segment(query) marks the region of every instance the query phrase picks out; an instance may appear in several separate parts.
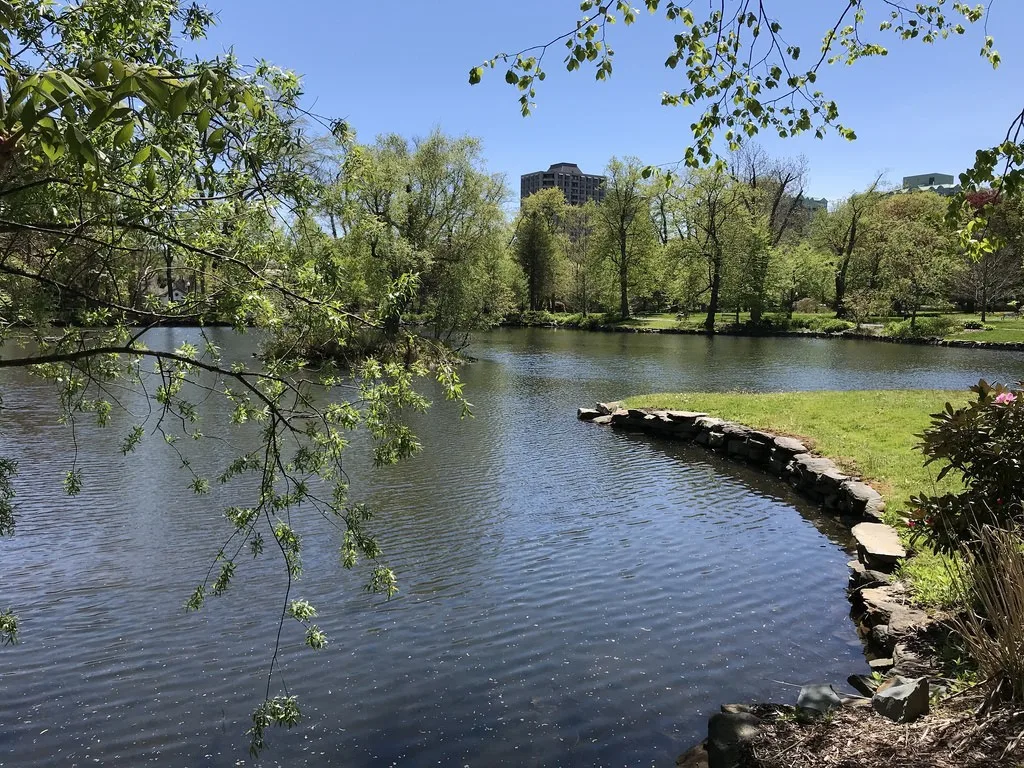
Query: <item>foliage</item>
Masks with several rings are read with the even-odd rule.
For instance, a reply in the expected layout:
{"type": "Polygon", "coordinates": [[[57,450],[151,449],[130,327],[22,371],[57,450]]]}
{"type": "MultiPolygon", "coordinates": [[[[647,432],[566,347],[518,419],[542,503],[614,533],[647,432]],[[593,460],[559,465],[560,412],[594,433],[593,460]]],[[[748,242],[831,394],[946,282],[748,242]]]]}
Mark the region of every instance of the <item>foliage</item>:
{"type": "Polygon", "coordinates": [[[933,414],[931,424],[922,434],[917,448],[926,456],[926,465],[940,463],[939,480],[952,472],[963,481],[964,490],[936,496],[920,494],[912,499],[912,522],[916,536],[940,551],[950,553],[963,549],[970,550],[979,545],[978,532],[986,525],[1005,529],[1024,522],[1024,469],[1021,458],[1024,453],[1024,403],[1020,392],[982,381],[970,389],[977,397],[967,405],[957,408],[948,403],[943,411],[933,414]]]}
{"type": "MultiPolygon", "coordinates": [[[[813,55],[801,62],[802,46],[784,37],[783,26],[769,11],[770,3],[751,4],[742,0],[713,4],[703,13],[684,4],[646,0],[646,8],[652,14],[661,10],[673,34],[673,47],[664,65],[671,70],[681,69],[681,88],[662,95],[662,104],[703,108],[692,126],[694,141],[683,156],[688,167],[710,162],[714,155],[713,145],[718,135],[733,150],[764,129],[784,138],[810,131],[820,138],[831,129],[847,139],[855,139],[854,131],[839,122],[839,107],[815,85],[826,64],[855,62],[859,59],[887,55],[886,47],[868,32],[871,25],[902,40],[919,39],[928,43],[965,33],[967,25],[984,18],[985,8],[942,0],[906,7],[860,0],[844,3],[837,11],[837,19],[820,38],[805,46],[813,55]]],[[[609,27],[621,19],[627,26],[637,22],[639,12],[624,0],[602,4],[592,0],[580,3],[581,14],[569,30],[549,42],[510,54],[500,54],[470,71],[470,84],[479,83],[486,68],[505,67],[505,81],[518,90],[523,115],[533,110],[538,85],[547,77],[542,60],[551,46],[563,43],[567,50],[563,65],[570,72],[592,65],[597,80],[605,80],[613,71],[614,51],[608,41],[609,27]]],[[[996,67],[1000,60],[991,38],[986,38],[981,53],[996,67]]]]}
{"type": "Polygon", "coordinates": [[[1007,700],[1024,701],[1024,568],[1024,548],[1020,528],[983,525],[975,532],[976,542],[966,553],[957,570],[962,602],[968,608],[957,615],[954,624],[989,691],[989,703],[1007,700]]]}
{"type": "MultiPolygon", "coordinates": [[[[187,600],[187,609],[201,610],[208,597],[226,595],[248,557],[278,556],[288,592],[303,573],[303,533],[289,522],[295,508],[313,509],[338,529],[340,562],[346,569],[365,562],[369,590],[390,596],[398,587],[371,529],[373,512],[350,497],[342,458],[354,429],[366,430],[376,464],[389,464],[415,453],[419,444],[401,417],[429,405],[415,385],[426,377],[436,379],[444,396],[464,402],[453,356],[446,346],[417,336],[404,320],[413,307],[428,312],[435,329],[467,327],[489,311],[504,312],[503,276],[497,276],[504,240],[503,184],[477,169],[475,143],[432,137],[421,150],[402,154],[398,141],[384,161],[404,161],[401,194],[381,210],[409,227],[382,276],[361,260],[367,235],[384,227],[359,198],[389,169],[367,165],[347,126],[302,111],[299,77],[263,62],[244,68],[231,55],[207,61],[185,54],[182,43],[203,37],[214,20],[209,11],[173,0],[85,0],[75,3],[18,0],[0,3],[0,61],[6,76],[0,94],[0,341],[18,339],[0,368],[23,368],[53,385],[56,417],[70,426],[85,418],[106,426],[129,421],[121,439],[126,456],[154,435],[180,464],[182,485],[197,494],[220,484],[235,488],[236,503],[227,508],[223,542],[211,544],[211,567],[187,600]],[[220,397],[230,406],[234,430],[259,435],[255,449],[224,452],[222,464],[202,465],[191,454],[196,441],[229,437],[203,434],[203,402],[220,397]],[[229,362],[201,330],[211,320],[229,321],[239,333],[255,327],[262,342],[258,358],[229,362]],[[146,344],[153,327],[184,322],[198,327],[201,341],[170,348],[146,344]],[[307,371],[310,342],[323,340],[345,351],[346,369],[329,360],[307,371]],[[122,409],[119,390],[126,386],[147,396],[150,409],[122,409]],[[446,221],[421,215],[448,195],[455,197],[446,221]],[[307,137],[311,123],[326,135],[318,144],[307,137]]],[[[280,626],[272,628],[274,651],[251,734],[254,751],[263,747],[266,726],[298,722],[298,699],[278,696],[281,644],[290,642],[280,626]]],[[[16,465],[12,456],[0,458],[0,536],[15,533],[16,465]]],[[[292,613],[302,627],[302,645],[320,649],[328,640],[305,608],[292,613]]],[[[73,460],[64,487],[74,495],[94,480],[73,460]]],[[[0,613],[0,640],[13,643],[19,625],[13,611],[0,613]]]]}
{"type": "Polygon", "coordinates": [[[807,327],[813,331],[833,334],[855,329],[855,323],[837,318],[815,318],[808,323],[807,327]]]}
{"type": "Polygon", "coordinates": [[[559,257],[563,255],[565,248],[559,244],[558,238],[568,207],[563,193],[558,187],[540,191],[525,198],[516,224],[515,247],[516,258],[525,274],[527,287],[527,305],[532,312],[538,310],[546,300],[554,294],[559,270],[559,257]]]}
{"type": "Polygon", "coordinates": [[[990,325],[979,320],[967,320],[962,323],[962,328],[965,330],[994,330],[994,326],[990,325]]]}
{"type": "Polygon", "coordinates": [[[947,316],[938,316],[934,317],[922,317],[915,320],[909,319],[890,323],[885,326],[885,335],[897,339],[914,339],[943,338],[957,331],[960,326],[954,319],[947,316]]]}

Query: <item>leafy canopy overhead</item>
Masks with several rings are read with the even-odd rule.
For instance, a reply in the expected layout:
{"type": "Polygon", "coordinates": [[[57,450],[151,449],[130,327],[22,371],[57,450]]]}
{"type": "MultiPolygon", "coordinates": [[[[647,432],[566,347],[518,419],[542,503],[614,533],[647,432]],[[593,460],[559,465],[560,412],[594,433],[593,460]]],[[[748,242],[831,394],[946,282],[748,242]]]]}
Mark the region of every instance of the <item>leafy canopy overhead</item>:
{"type": "MultiPolygon", "coordinates": [[[[817,84],[828,64],[852,64],[861,59],[888,55],[884,35],[928,43],[965,34],[969,26],[986,18],[987,6],[944,0],[910,4],[887,0],[851,0],[834,4],[838,10],[834,21],[813,44],[788,38],[781,22],[772,14],[773,3],[762,0],[718,0],[706,4],[703,12],[690,3],[644,0],[647,12],[662,15],[672,31],[664,66],[680,73],[681,86],[662,95],[662,105],[696,107],[701,112],[691,127],[694,141],[685,151],[684,162],[692,168],[715,160],[715,141],[719,138],[733,151],[762,131],[772,131],[783,138],[811,131],[821,139],[830,129],[850,140],[857,138],[853,129],[841,123],[839,107],[817,84]]],[[[611,76],[616,53],[611,44],[611,27],[621,21],[628,26],[637,22],[642,11],[625,0],[604,3],[582,0],[579,14],[571,28],[543,44],[530,46],[515,53],[501,53],[470,70],[469,83],[479,83],[486,69],[504,68],[506,82],[517,89],[523,115],[534,109],[539,84],[546,78],[544,60],[550,49],[565,46],[564,66],[569,72],[592,68],[598,81],[611,76]]],[[[1002,156],[1020,165],[1022,150],[1012,134],[1004,145],[980,156],[969,182],[992,181],[992,170],[1002,156]]],[[[992,37],[985,36],[979,52],[996,68],[1001,61],[992,37]]]]}

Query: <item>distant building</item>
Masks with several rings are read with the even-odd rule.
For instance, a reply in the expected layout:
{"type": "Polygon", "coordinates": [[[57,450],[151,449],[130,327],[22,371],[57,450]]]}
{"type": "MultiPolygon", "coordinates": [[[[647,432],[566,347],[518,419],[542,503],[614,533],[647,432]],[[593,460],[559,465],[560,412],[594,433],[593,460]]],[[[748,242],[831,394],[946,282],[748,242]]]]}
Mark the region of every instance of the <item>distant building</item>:
{"type": "Polygon", "coordinates": [[[903,177],[903,192],[920,191],[932,191],[942,196],[952,196],[960,191],[959,185],[955,183],[954,176],[947,174],[931,173],[903,177]]]}
{"type": "Polygon", "coordinates": [[[803,209],[809,212],[816,212],[822,210],[827,210],[828,206],[828,200],[824,198],[817,199],[813,198],[800,198],[800,204],[803,209]]]}
{"type": "Polygon", "coordinates": [[[572,205],[581,205],[589,200],[602,201],[604,197],[604,186],[606,178],[600,175],[584,174],[575,163],[558,163],[550,166],[547,171],[540,171],[521,175],[521,201],[530,195],[545,189],[552,188],[561,189],[567,202],[572,205]]]}

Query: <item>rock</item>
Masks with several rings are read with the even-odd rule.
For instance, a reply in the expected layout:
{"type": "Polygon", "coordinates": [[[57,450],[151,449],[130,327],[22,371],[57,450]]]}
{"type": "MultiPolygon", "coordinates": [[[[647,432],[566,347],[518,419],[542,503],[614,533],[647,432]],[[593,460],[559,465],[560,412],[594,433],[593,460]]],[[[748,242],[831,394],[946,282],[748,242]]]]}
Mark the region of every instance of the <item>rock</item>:
{"type": "Polygon", "coordinates": [[[579,408],[577,412],[577,419],[584,421],[590,421],[602,415],[599,410],[586,408],[579,408]]]}
{"type": "Polygon", "coordinates": [[[630,419],[637,420],[643,420],[647,419],[650,415],[648,411],[640,409],[631,408],[626,410],[630,419]]]}
{"type": "Polygon", "coordinates": [[[880,520],[885,507],[884,501],[879,493],[868,485],[860,481],[852,479],[843,484],[845,494],[850,502],[850,511],[880,520]]]}
{"type": "Polygon", "coordinates": [[[884,690],[877,691],[872,698],[872,705],[875,711],[887,718],[898,723],[908,723],[913,721],[929,712],[929,688],[927,678],[919,678],[890,686],[884,690]]]}
{"type": "Polygon", "coordinates": [[[591,423],[601,425],[610,425],[613,417],[610,415],[602,415],[604,416],[599,416],[591,420],[591,423]]]}
{"type": "Polygon", "coordinates": [[[842,705],[841,698],[829,684],[805,685],[800,690],[797,702],[797,707],[802,710],[809,710],[820,714],[824,714],[842,705]]]}
{"type": "Polygon", "coordinates": [[[674,422],[690,425],[694,425],[697,419],[708,416],[706,413],[682,411],[666,411],[666,415],[668,419],[674,422]]]}
{"type": "Polygon", "coordinates": [[[899,539],[897,532],[892,527],[878,523],[862,523],[853,527],[851,531],[857,542],[859,559],[870,569],[889,572],[902,560],[906,557],[906,551],[899,539]]]}
{"type": "Polygon", "coordinates": [[[869,660],[869,667],[875,672],[884,673],[890,671],[895,665],[893,658],[879,658],[875,659],[869,660]]]}
{"type": "Polygon", "coordinates": [[[604,403],[598,402],[595,408],[601,415],[610,415],[621,408],[621,404],[617,402],[604,403]]]}
{"type": "Polygon", "coordinates": [[[893,577],[889,574],[869,569],[862,563],[858,560],[848,561],[851,571],[848,589],[855,590],[865,587],[869,587],[889,585],[893,582],[893,577]]]}
{"type": "Polygon", "coordinates": [[[850,686],[860,693],[867,697],[872,697],[875,691],[875,685],[873,679],[864,675],[852,674],[846,679],[850,686]]]}
{"type": "Polygon", "coordinates": [[[889,631],[901,637],[927,625],[930,620],[926,612],[903,602],[905,592],[894,586],[865,588],[857,593],[856,600],[862,607],[863,615],[860,621],[870,627],[887,626],[889,631]]]}
{"type": "Polygon", "coordinates": [[[720,712],[727,714],[753,714],[753,707],[747,704],[725,704],[720,707],[720,712]]]}
{"type": "Polygon", "coordinates": [[[806,446],[801,442],[792,438],[780,436],[774,438],[774,445],[781,451],[789,454],[790,458],[800,454],[806,454],[808,450],[806,446]]]}
{"type": "Polygon", "coordinates": [[[709,768],[737,768],[741,754],[741,745],[755,739],[760,729],[760,719],[750,713],[717,713],[709,719],[707,750],[709,768]]]}
{"type": "Polygon", "coordinates": [[[727,423],[724,420],[708,416],[697,417],[695,421],[697,426],[704,430],[710,430],[721,426],[727,423]]]}
{"type": "Polygon", "coordinates": [[[707,748],[707,743],[706,741],[699,744],[676,759],[676,765],[680,768],[709,768],[709,760],[707,748]]]}

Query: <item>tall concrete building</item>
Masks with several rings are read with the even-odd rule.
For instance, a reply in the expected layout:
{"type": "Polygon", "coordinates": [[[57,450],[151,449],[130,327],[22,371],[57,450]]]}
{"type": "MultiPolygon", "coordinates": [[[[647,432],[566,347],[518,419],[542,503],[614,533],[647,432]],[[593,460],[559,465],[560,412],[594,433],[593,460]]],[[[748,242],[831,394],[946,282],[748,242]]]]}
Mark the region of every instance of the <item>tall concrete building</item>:
{"type": "Polygon", "coordinates": [[[533,193],[550,188],[561,188],[568,203],[572,205],[581,205],[591,199],[599,202],[604,199],[604,184],[606,180],[604,176],[584,174],[575,163],[558,163],[550,166],[547,171],[540,171],[521,175],[521,201],[533,193]]]}

